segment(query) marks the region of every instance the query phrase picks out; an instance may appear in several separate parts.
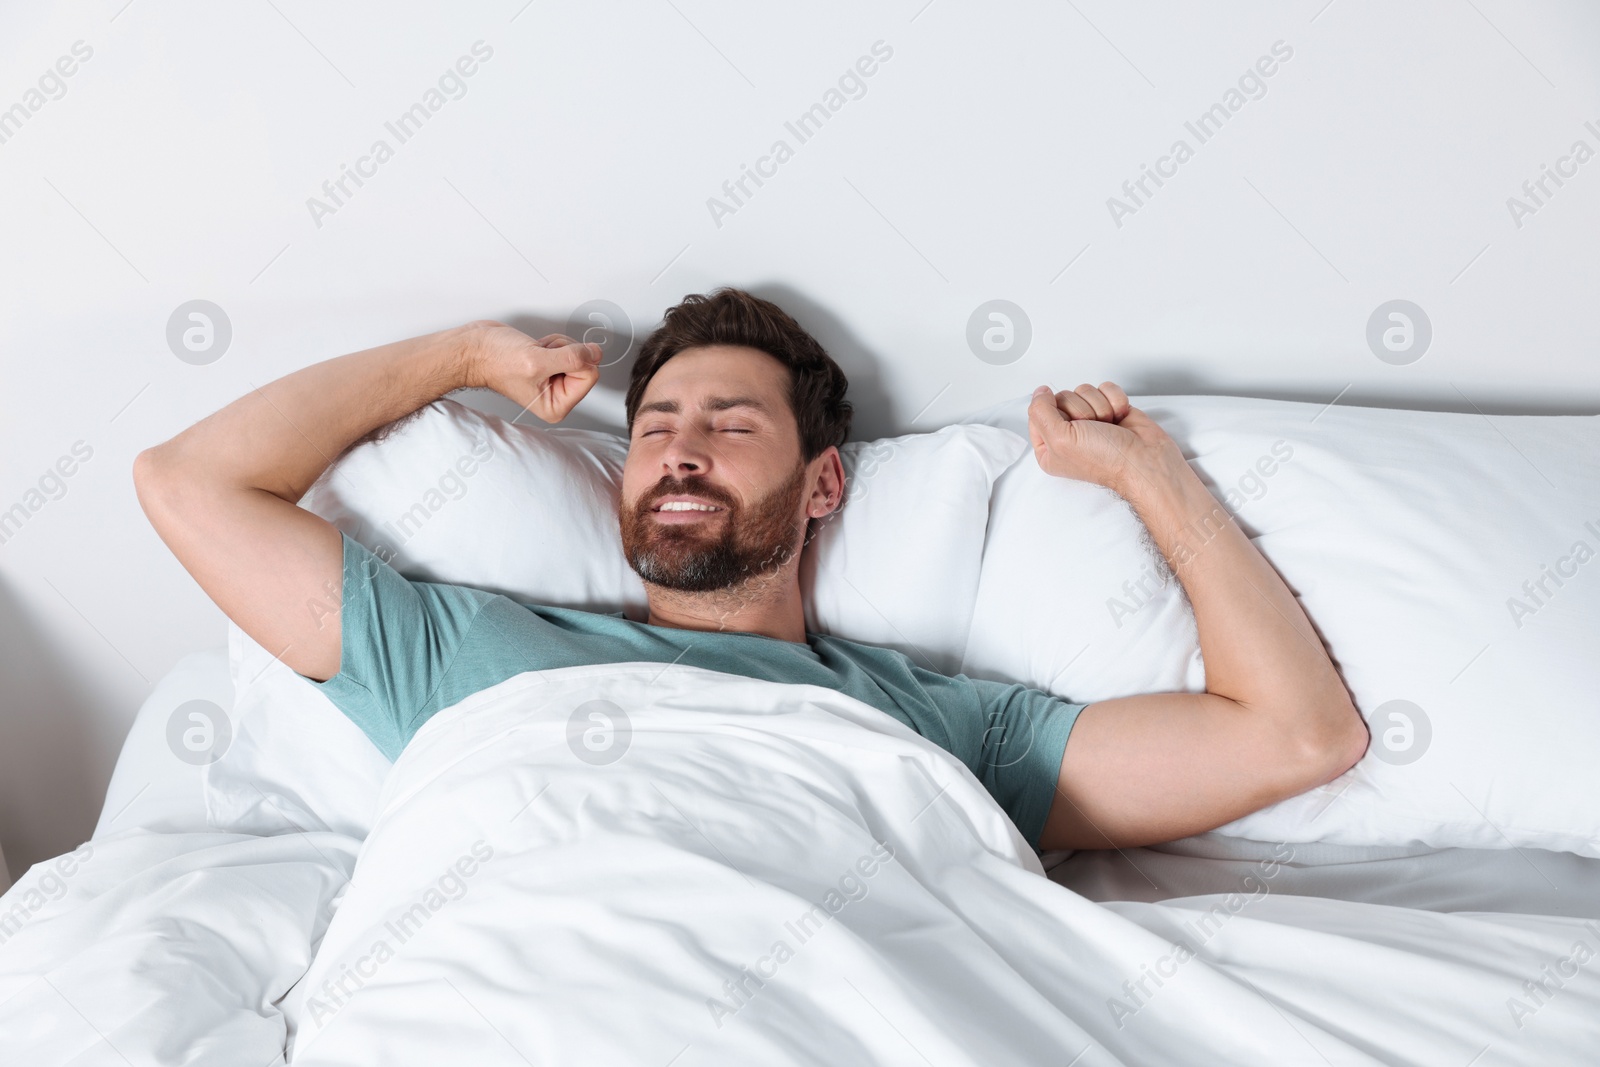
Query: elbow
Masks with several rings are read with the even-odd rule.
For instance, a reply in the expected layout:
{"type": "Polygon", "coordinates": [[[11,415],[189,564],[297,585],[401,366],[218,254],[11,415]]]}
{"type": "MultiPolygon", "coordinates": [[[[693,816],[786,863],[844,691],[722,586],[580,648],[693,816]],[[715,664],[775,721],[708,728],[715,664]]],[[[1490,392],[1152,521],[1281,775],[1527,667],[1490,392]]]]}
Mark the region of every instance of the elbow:
{"type": "Polygon", "coordinates": [[[192,476],[184,472],[173,456],[171,441],[144,450],[137,455],[133,463],[132,474],[136,495],[142,510],[159,531],[162,518],[172,513],[181,506],[181,498],[193,483],[192,476]]]}
{"type": "Polygon", "coordinates": [[[1363,758],[1370,740],[1367,726],[1353,704],[1347,698],[1312,715],[1302,706],[1290,717],[1277,716],[1275,731],[1277,759],[1266,790],[1271,796],[1266,803],[1275,803],[1328,784],[1347,772],[1363,758]]]}
{"type": "Polygon", "coordinates": [[[1341,767],[1335,777],[1347,772],[1363,759],[1370,745],[1371,736],[1369,727],[1364,719],[1352,704],[1350,708],[1351,725],[1349,729],[1341,767]]]}
{"type": "Polygon", "coordinates": [[[1328,725],[1300,742],[1300,763],[1304,770],[1304,789],[1314,788],[1333,781],[1353,768],[1365,756],[1370,740],[1370,734],[1366,724],[1352,702],[1346,699],[1324,716],[1328,725]]]}
{"type": "Polygon", "coordinates": [[[132,475],[137,497],[142,508],[149,514],[160,493],[166,477],[166,461],[162,446],[155,446],[141,451],[135,458],[132,470],[132,475]]]}

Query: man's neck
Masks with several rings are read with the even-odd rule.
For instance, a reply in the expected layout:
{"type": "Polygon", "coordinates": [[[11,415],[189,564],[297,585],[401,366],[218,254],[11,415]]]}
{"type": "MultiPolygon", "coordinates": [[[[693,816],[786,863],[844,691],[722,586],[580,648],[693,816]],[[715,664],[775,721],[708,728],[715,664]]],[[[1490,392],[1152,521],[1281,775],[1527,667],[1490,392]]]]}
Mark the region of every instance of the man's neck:
{"type": "Polygon", "coordinates": [[[798,579],[798,568],[791,564],[774,572],[756,577],[730,589],[701,593],[680,592],[645,583],[649,604],[648,624],[690,630],[757,634],[803,644],[806,640],[803,606],[798,579]]]}

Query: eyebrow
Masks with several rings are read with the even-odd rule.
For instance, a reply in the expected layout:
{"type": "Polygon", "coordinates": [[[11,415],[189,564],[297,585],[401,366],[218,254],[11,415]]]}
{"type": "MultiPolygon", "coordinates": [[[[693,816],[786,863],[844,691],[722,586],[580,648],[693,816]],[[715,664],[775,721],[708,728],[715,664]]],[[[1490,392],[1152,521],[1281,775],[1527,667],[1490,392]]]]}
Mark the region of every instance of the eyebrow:
{"type": "MultiPolygon", "coordinates": [[[[764,413],[769,413],[768,405],[758,398],[747,396],[732,396],[730,397],[710,397],[704,403],[702,408],[712,411],[723,411],[740,407],[748,407],[764,413]]],[[[636,413],[659,412],[675,414],[681,412],[681,406],[677,400],[659,400],[641,406],[636,413]]]]}

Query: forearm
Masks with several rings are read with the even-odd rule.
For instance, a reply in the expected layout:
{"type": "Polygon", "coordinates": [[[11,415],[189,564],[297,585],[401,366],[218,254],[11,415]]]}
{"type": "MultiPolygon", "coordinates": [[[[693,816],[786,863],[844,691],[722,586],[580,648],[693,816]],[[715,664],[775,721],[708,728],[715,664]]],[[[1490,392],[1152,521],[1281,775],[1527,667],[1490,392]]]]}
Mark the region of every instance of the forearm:
{"type": "Polygon", "coordinates": [[[373,431],[411,413],[453,390],[471,384],[465,349],[466,328],[456,328],[385,345],[314,364],[254,390],[150,451],[155,466],[218,489],[264,490],[288,502],[296,503],[330,464],[350,446],[373,431]]]}
{"type": "Polygon", "coordinates": [[[1358,737],[1358,718],[1343,683],[1311,623],[1285,583],[1175,450],[1133,468],[1115,487],[1132,504],[1184,588],[1193,608],[1206,669],[1207,692],[1231,699],[1245,709],[1284,717],[1286,727],[1302,732],[1311,744],[1338,747],[1338,739],[1358,737]]]}

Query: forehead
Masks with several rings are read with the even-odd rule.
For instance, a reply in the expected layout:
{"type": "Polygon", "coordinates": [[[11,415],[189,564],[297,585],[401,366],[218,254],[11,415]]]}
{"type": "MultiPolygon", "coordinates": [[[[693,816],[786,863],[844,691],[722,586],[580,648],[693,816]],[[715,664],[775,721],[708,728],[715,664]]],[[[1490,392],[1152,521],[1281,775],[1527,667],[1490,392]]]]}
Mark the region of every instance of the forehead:
{"type": "Polygon", "coordinates": [[[789,371],[779,360],[759,350],[742,346],[716,345],[685,349],[663,363],[647,384],[640,398],[640,410],[653,402],[675,400],[685,411],[698,406],[700,401],[715,396],[741,395],[759,397],[777,416],[788,412],[789,371]]]}

